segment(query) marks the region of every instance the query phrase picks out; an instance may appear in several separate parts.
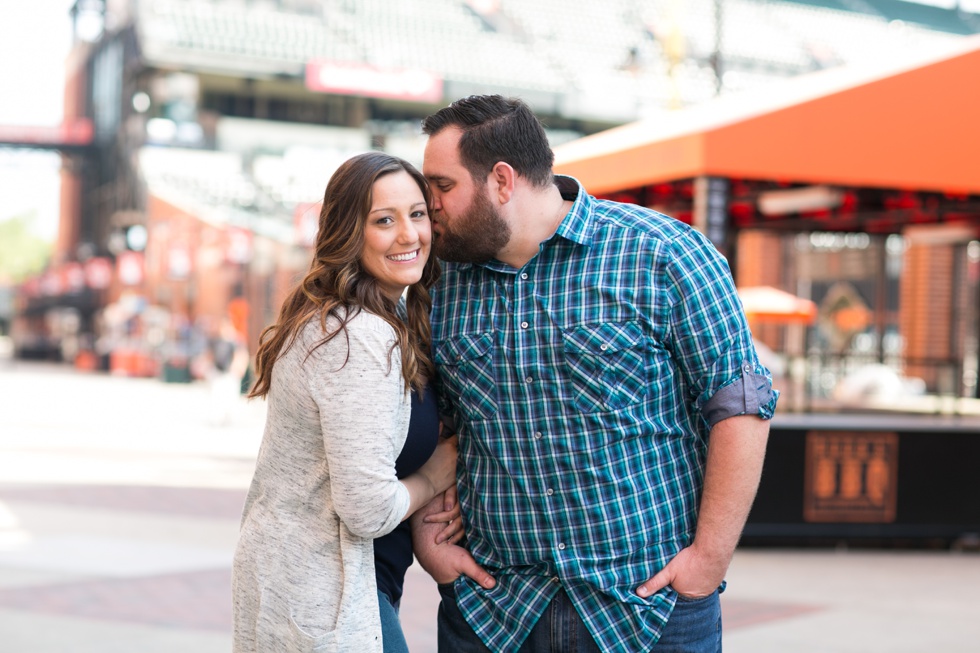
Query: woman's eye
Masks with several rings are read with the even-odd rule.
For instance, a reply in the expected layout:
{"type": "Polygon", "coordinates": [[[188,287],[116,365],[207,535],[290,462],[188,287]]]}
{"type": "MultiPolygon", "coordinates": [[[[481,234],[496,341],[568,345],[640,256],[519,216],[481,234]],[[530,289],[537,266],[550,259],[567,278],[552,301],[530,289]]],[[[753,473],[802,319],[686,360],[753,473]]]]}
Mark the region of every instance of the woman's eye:
{"type": "Polygon", "coordinates": [[[416,211],[412,213],[412,217],[415,218],[422,218],[427,216],[427,212],[423,211],[419,210],[421,211],[416,211]]]}

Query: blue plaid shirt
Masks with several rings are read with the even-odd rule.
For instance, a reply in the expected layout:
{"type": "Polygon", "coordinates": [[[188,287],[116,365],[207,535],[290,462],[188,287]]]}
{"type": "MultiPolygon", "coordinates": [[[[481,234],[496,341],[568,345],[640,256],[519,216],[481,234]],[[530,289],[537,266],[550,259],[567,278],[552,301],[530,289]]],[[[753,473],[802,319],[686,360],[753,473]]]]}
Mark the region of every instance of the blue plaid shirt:
{"type": "Polygon", "coordinates": [[[633,591],[691,542],[695,531],[709,428],[732,415],[751,414],[770,419],[777,399],[768,371],[760,365],[726,261],[706,238],[685,224],[643,207],[594,199],[571,178],[556,177],[560,190],[574,205],[553,237],[541,244],[538,255],[518,270],[496,261],[483,265],[445,263],[443,278],[435,294],[432,326],[443,413],[456,424],[460,439],[459,496],[467,523],[468,545],[476,560],[496,577],[496,587],[487,591],[463,576],[455,584],[458,603],[468,622],[491,650],[506,653],[518,649],[561,585],[604,651],[647,651],[658,639],[677,597],[671,588],[645,599],[633,591]]]}

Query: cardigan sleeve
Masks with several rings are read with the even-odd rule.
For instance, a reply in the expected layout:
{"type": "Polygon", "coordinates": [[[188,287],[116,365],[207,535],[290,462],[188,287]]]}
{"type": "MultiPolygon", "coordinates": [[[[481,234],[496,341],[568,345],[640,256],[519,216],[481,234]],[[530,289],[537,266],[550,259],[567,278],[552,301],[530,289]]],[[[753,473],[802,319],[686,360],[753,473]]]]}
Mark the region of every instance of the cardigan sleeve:
{"type": "Polygon", "coordinates": [[[393,329],[379,317],[362,311],[347,324],[346,335],[343,331],[326,344],[314,350],[306,362],[309,389],[319,411],[330,488],[334,509],[350,531],[358,537],[376,538],[391,532],[405,517],[410,504],[408,489],[396,478],[395,462],[407,434],[410,401],[402,379],[398,348],[388,357],[396,336],[393,329]]]}

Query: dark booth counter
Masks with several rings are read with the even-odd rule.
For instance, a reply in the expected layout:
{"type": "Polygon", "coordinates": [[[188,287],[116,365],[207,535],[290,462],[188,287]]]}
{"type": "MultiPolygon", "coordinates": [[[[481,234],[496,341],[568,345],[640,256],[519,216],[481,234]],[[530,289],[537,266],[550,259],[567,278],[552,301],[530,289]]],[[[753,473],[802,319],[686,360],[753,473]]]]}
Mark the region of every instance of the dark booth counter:
{"type": "Polygon", "coordinates": [[[742,545],[765,545],[822,544],[845,541],[878,545],[926,543],[948,545],[977,542],[980,532],[980,417],[885,413],[863,414],[778,413],[773,419],[761,484],[742,537],[742,545]]]}

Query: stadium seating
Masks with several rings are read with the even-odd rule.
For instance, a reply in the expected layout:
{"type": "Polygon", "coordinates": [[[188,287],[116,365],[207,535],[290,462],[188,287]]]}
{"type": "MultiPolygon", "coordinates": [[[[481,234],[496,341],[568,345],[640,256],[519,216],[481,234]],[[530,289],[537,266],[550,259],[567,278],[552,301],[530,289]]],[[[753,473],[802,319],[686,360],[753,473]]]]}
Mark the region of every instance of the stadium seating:
{"type": "MultiPolygon", "coordinates": [[[[618,119],[640,107],[696,104],[720,90],[743,90],[776,78],[855,61],[884,60],[903,50],[934,45],[980,30],[980,20],[973,14],[891,0],[875,0],[861,3],[728,0],[722,3],[723,29],[717,39],[714,0],[645,2],[638,0],[500,0],[484,4],[459,0],[334,0],[323,3],[180,0],[158,0],[141,8],[138,25],[141,44],[149,58],[185,63],[207,61],[210,68],[298,75],[309,60],[321,59],[423,69],[466,87],[603,95],[609,103],[608,119],[618,119]],[[720,67],[726,74],[718,84],[712,64],[718,42],[720,67]],[[681,41],[669,42],[673,33],[683,34],[681,41]]],[[[594,102],[564,101],[563,107],[586,107],[594,102]]]]}
{"type": "MultiPolygon", "coordinates": [[[[938,46],[980,30],[977,14],[890,0],[838,1],[690,0],[374,0],[157,0],[140,3],[135,23],[141,53],[150,65],[177,66],[235,77],[270,76],[301,79],[308,61],[358,62],[380,67],[421,69],[441,76],[450,94],[488,91],[552,99],[551,111],[566,118],[614,123],[654,116],[666,110],[696,104],[722,92],[745,92],[800,73],[851,63],[885,62],[908,51],[938,46]],[[716,11],[721,7],[721,34],[716,11]]],[[[147,178],[214,205],[234,206],[243,211],[277,210],[285,216],[296,203],[317,201],[327,172],[360,145],[326,146],[311,142],[309,150],[256,151],[233,160],[208,158],[208,153],[184,152],[183,157],[208,162],[200,167],[167,166],[165,157],[149,154],[142,161],[147,178]]],[[[393,136],[387,145],[410,159],[419,146],[414,135],[393,136]]],[[[366,149],[373,135],[366,128],[361,136],[366,149]]]]}

